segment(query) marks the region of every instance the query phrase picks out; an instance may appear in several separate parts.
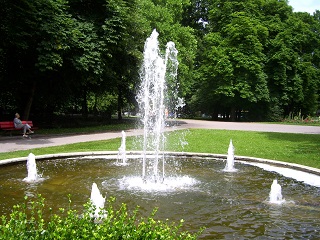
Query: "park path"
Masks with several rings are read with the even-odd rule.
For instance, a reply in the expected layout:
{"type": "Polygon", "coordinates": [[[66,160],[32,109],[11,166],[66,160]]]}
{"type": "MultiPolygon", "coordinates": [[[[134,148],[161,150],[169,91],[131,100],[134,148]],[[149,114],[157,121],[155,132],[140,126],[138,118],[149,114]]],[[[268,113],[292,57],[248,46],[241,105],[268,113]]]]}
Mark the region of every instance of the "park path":
{"type": "MultiPolygon", "coordinates": [[[[9,152],[21,150],[27,150],[37,148],[55,146],[83,142],[121,138],[121,131],[117,132],[93,133],[92,134],[60,135],[37,135],[36,133],[32,139],[24,139],[20,136],[4,137],[0,137],[0,152],[9,152]]],[[[238,130],[268,132],[293,133],[314,134],[320,134],[320,127],[316,126],[285,125],[279,124],[248,123],[232,122],[204,121],[205,120],[177,120],[174,127],[167,127],[165,131],[171,131],[175,130],[196,128],[203,129],[215,129],[238,130]]],[[[141,135],[143,131],[135,129],[130,130],[126,130],[126,136],[132,136],[141,135]]]]}

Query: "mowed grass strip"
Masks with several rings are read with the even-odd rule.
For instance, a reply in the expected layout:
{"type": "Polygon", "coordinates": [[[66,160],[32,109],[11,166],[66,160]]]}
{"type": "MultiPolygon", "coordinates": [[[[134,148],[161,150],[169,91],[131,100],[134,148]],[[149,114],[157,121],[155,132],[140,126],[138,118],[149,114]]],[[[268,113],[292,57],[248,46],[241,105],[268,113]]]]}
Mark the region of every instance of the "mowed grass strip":
{"type": "MultiPolygon", "coordinates": [[[[232,138],[235,149],[235,155],[242,156],[246,156],[276,160],[287,162],[296,163],[316,168],[320,168],[320,135],[312,134],[273,133],[269,132],[256,132],[246,131],[224,130],[192,129],[185,133],[185,141],[189,143],[182,149],[178,149],[187,152],[201,152],[208,153],[227,154],[229,143],[232,138]]],[[[176,149],[170,149],[170,146],[174,146],[174,142],[178,141],[178,134],[172,134],[173,138],[168,138],[171,143],[167,145],[171,151],[176,149]]]]}
{"type": "MultiPolygon", "coordinates": [[[[192,129],[188,130],[182,130],[166,133],[166,150],[170,151],[227,154],[229,143],[232,138],[235,149],[235,155],[242,156],[246,156],[276,160],[287,162],[295,163],[312,167],[320,168],[320,135],[312,134],[273,133],[245,131],[225,130],[192,129]]],[[[29,150],[4,153],[0,153],[0,159],[6,159],[18,157],[25,157],[31,152],[37,155],[72,152],[93,151],[109,151],[107,150],[117,151],[121,144],[121,138],[116,139],[70,144],[61,146],[40,148],[29,150]]],[[[127,150],[140,150],[138,142],[141,137],[127,137],[126,142],[127,150]]]]}

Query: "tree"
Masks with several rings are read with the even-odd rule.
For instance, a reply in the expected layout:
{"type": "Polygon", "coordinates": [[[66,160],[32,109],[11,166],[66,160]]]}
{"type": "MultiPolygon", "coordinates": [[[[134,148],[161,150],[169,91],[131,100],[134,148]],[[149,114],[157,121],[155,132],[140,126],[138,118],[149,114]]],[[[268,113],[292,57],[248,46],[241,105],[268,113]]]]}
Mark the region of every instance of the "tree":
{"type": "Polygon", "coordinates": [[[285,116],[294,115],[299,115],[302,111],[302,115],[310,115],[315,112],[317,105],[319,74],[317,66],[313,63],[315,58],[319,42],[319,36],[314,28],[317,28],[317,24],[308,13],[292,13],[282,25],[278,25],[278,30],[270,40],[266,49],[266,53],[268,57],[266,64],[266,71],[269,77],[269,86],[272,102],[279,106],[285,116]]]}
{"type": "Polygon", "coordinates": [[[142,58],[142,52],[144,41],[144,37],[148,28],[144,17],[142,14],[139,1],[109,1],[107,6],[110,12],[109,18],[105,22],[104,29],[107,34],[110,31],[114,32],[117,36],[117,40],[110,44],[110,52],[112,56],[111,66],[112,70],[111,74],[112,84],[112,89],[118,95],[117,107],[118,119],[122,120],[122,111],[125,102],[134,102],[134,96],[135,86],[138,81],[139,77],[138,73],[142,58]]]}
{"type": "Polygon", "coordinates": [[[188,98],[192,93],[192,87],[194,79],[194,74],[193,70],[194,66],[197,48],[197,40],[194,29],[189,26],[185,26],[184,23],[186,23],[185,14],[191,3],[189,0],[173,0],[159,1],[141,0],[141,9],[144,9],[144,15],[150,27],[150,31],[148,37],[151,33],[152,29],[156,29],[159,33],[160,48],[164,51],[167,42],[171,41],[175,43],[175,46],[178,51],[178,59],[179,63],[178,74],[178,80],[179,96],[181,97],[188,98]]]}
{"type": "Polygon", "coordinates": [[[319,60],[317,47],[319,43],[317,13],[313,17],[306,13],[293,13],[287,1],[279,1],[275,0],[225,1],[216,0],[211,2],[207,10],[208,14],[208,24],[198,57],[199,62],[197,72],[199,90],[192,102],[206,112],[213,112],[213,118],[219,113],[223,115],[231,109],[231,119],[235,117],[234,109],[249,111],[250,118],[277,120],[290,113],[295,114],[300,112],[304,115],[312,114],[317,106],[319,83],[318,66],[319,60]]]}
{"type": "Polygon", "coordinates": [[[20,110],[24,109],[23,118],[28,119],[37,84],[42,81],[45,71],[50,70],[55,70],[62,65],[62,57],[64,50],[68,48],[67,41],[70,28],[71,18],[66,12],[67,7],[65,0],[49,1],[42,0],[30,2],[22,1],[8,1],[4,7],[6,9],[4,17],[5,27],[3,36],[5,40],[2,44],[3,52],[6,58],[5,65],[6,73],[3,81],[12,83],[12,85],[4,84],[9,87],[5,90],[12,93],[12,97],[16,98],[18,107],[20,110]]]}
{"type": "Polygon", "coordinates": [[[203,38],[205,39],[203,52],[200,55],[199,80],[203,89],[199,91],[199,95],[196,101],[204,95],[211,96],[213,103],[211,104],[213,116],[216,117],[219,111],[229,112],[232,120],[236,120],[236,112],[246,109],[252,104],[269,101],[269,95],[267,85],[267,77],[264,71],[264,66],[265,56],[263,52],[263,48],[268,36],[267,28],[260,22],[258,16],[254,16],[251,12],[253,1],[247,2],[248,5],[242,2],[232,1],[223,2],[215,1],[215,5],[209,10],[209,24],[210,32],[203,38]],[[201,83],[206,82],[206,84],[201,83]]]}

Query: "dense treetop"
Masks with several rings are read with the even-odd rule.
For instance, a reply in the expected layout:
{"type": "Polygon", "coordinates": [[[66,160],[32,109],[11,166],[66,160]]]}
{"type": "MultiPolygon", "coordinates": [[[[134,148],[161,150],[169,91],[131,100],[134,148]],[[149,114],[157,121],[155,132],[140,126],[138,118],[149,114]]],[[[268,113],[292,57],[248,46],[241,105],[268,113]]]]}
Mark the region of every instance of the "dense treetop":
{"type": "Polygon", "coordinates": [[[180,97],[184,97],[186,104],[183,113],[192,116],[199,112],[212,116],[213,120],[219,116],[236,120],[242,118],[253,120],[278,120],[289,115],[314,115],[319,107],[320,68],[320,11],[316,11],[313,15],[301,12],[293,12],[287,0],[152,0],[14,0],[1,0],[0,45],[0,75],[1,93],[0,97],[1,121],[19,111],[26,120],[32,114],[39,116],[48,116],[61,113],[81,113],[85,116],[89,113],[98,114],[109,117],[117,110],[119,119],[123,111],[136,111],[135,96],[136,88],[139,81],[139,69],[141,65],[144,42],[155,28],[158,32],[162,49],[168,41],[174,41],[178,50],[179,66],[178,78],[180,89],[180,97]]]}

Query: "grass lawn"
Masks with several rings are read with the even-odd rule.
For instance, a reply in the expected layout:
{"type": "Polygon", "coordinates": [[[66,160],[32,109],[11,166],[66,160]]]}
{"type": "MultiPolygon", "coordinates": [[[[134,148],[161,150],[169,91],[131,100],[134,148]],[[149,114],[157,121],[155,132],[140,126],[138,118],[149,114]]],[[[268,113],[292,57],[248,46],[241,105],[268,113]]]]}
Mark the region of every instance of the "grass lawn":
{"type": "Polygon", "coordinates": [[[235,155],[263,158],[301,164],[312,167],[320,168],[320,135],[304,134],[281,133],[240,131],[228,130],[223,130],[191,129],[186,135],[186,140],[189,144],[185,146],[185,151],[190,152],[205,152],[212,153],[227,154],[228,147],[230,139],[232,139],[235,150],[235,155]]]}
{"type": "MultiPolygon", "coordinates": [[[[166,133],[167,141],[166,150],[171,151],[197,152],[223,154],[227,154],[228,146],[231,138],[235,149],[235,155],[242,156],[246,156],[270,159],[299,164],[317,168],[320,168],[320,135],[306,134],[278,133],[255,132],[247,131],[221,130],[195,129],[189,130],[182,130],[166,133]]],[[[121,138],[108,140],[71,144],[62,146],[39,148],[30,150],[5,153],[0,153],[0,159],[5,159],[17,157],[25,157],[31,152],[36,155],[71,152],[94,151],[105,151],[110,150],[115,151],[120,147],[121,138]]],[[[137,137],[127,137],[126,142],[127,150],[142,150],[137,147],[137,137]]]]}

